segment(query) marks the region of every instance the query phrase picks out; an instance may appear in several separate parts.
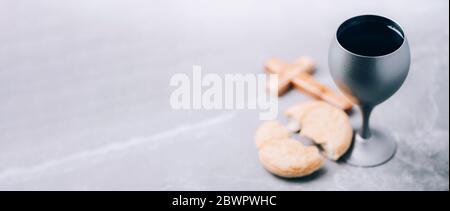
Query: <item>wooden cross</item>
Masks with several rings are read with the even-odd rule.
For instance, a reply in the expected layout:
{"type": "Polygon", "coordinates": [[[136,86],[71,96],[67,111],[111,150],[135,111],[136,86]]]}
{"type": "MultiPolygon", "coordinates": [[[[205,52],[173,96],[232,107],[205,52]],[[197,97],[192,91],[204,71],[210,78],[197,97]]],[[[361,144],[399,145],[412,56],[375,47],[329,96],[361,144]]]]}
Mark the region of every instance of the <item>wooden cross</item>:
{"type": "Polygon", "coordinates": [[[312,59],[305,57],[301,57],[291,64],[286,63],[279,59],[271,59],[266,62],[265,67],[266,72],[274,74],[278,74],[279,79],[278,82],[278,95],[280,96],[287,92],[292,86],[296,89],[307,94],[316,99],[323,100],[343,110],[351,110],[353,104],[346,98],[332,89],[316,81],[312,76],[315,70],[315,65],[312,59]]]}

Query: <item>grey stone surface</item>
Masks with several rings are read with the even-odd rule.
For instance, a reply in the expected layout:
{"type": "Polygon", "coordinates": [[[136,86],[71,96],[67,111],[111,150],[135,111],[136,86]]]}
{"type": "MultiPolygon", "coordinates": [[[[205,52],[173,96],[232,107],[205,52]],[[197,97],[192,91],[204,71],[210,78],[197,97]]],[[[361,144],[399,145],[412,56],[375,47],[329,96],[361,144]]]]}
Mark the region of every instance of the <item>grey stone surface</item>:
{"type": "MultiPolygon", "coordinates": [[[[209,1],[197,0],[187,1],[165,0],[144,1],[92,0],[70,1],[18,1],[0,1],[0,190],[449,190],[449,1],[441,0],[322,1],[209,1]],[[169,105],[169,96],[173,88],[169,87],[169,78],[176,72],[191,72],[192,65],[201,64],[204,72],[229,73],[260,73],[264,59],[275,56],[291,60],[300,55],[309,55],[316,59],[318,66],[317,80],[334,87],[327,69],[327,49],[334,32],[342,20],[352,16],[367,13],[383,15],[397,20],[405,29],[411,46],[412,62],[410,73],[403,87],[390,99],[375,110],[372,122],[393,133],[397,140],[398,150],[393,160],[380,167],[365,169],[328,161],[324,169],[311,177],[294,180],[286,180],[275,177],[265,171],[259,163],[253,141],[253,133],[259,122],[256,111],[173,111],[169,105]]],[[[295,91],[280,99],[280,109],[309,98],[295,91]]],[[[356,112],[351,118],[357,125],[360,117],[356,112]]]]}

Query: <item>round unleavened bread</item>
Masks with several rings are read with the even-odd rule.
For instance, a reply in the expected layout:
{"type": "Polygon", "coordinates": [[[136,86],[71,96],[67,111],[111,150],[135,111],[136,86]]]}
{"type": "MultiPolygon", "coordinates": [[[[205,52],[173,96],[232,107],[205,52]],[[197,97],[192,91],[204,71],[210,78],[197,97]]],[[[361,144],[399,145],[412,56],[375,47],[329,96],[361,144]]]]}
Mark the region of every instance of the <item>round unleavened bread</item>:
{"type": "Polygon", "coordinates": [[[264,168],[270,172],[281,177],[292,178],[306,176],[311,174],[323,166],[324,160],[315,146],[305,146],[296,140],[290,139],[279,139],[281,140],[276,140],[266,143],[259,151],[259,159],[264,168]]]}
{"type": "Polygon", "coordinates": [[[255,135],[255,143],[257,148],[259,149],[266,143],[274,140],[283,139],[289,138],[291,135],[287,128],[285,127],[279,122],[275,120],[270,120],[272,121],[266,121],[261,124],[257,129],[255,135]]]}
{"type": "Polygon", "coordinates": [[[310,138],[316,143],[320,145],[329,159],[338,160],[347,151],[351,144],[353,136],[353,130],[348,116],[345,112],[326,103],[318,104],[313,108],[307,111],[307,113],[300,119],[301,125],[300,135],[310,138]]]}
{"type": "Polygon", "coordinates": [[[288,118],[290,119],[288,124],[287,127],[289,131],[293,132],[297,132],[301,129],[302,125],[301,124],[303,119],[306,115],[310,111],[315,108],[322,105],[326,104],[328,104],[322,101],[309,101],[307,102],[302,102],[292,106],[288,108],[284,111],[284,115],[288,118]]]}

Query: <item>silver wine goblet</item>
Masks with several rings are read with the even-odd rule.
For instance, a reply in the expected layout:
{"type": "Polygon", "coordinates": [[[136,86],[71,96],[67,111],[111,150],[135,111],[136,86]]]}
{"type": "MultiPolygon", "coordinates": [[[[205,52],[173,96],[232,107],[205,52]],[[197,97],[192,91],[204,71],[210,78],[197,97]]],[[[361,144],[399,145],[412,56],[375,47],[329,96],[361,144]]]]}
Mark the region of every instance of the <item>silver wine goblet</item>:
{"type": "Polygon", "coordinates": [[[384,130],[371,130],[369,123],[370,115],[374,107],[389,98],[400,88],[407,76],[410,65],[410,52],[408,43],[403,29],[394,21],[384,17],[375,15],[363,15],[348,19],[339,26],[329,48],[329,68],[333,79],[341,91],[360,108],[362,115],[362,127],[356,132],[352,146],[345,158],[346,162],[352,165],[367,167],[380,165],[391,159],[395,153],[397,147],[393,137],[384,130]]]}

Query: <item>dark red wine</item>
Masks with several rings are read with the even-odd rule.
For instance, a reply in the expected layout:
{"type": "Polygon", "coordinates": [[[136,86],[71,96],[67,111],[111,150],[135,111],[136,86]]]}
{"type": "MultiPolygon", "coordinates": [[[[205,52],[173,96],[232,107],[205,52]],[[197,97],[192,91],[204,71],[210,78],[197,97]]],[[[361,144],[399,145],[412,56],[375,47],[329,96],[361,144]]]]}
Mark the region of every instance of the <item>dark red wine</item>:
{"type": "Polygon", "coordinates": [[[367,20],[350,24],[339,31],[337,35],[338,40],[342,47],[351,52],[359,55],[368,56],[380,56],[388,54],[393,52],[399,48],[402,44],[404,40],[403,34],[395,26],[387,24],[383,22],[367,20]]]}

